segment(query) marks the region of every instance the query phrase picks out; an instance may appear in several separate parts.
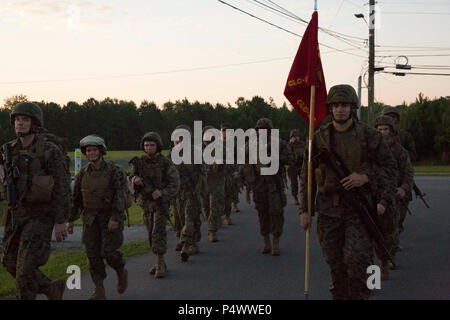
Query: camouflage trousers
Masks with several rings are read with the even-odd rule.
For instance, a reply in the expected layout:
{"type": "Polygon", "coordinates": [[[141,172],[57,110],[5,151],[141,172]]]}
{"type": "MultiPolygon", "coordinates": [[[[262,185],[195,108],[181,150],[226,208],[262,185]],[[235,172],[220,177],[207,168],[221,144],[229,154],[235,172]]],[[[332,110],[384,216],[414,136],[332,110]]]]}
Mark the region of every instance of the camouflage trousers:
{"type": "Polygon", "coordinates": [[[200,217],[201,213],[201,205],[198,196],[191,192],[185,191],[179,193],[173,203],[175,226],[177,236],[182,243],[193,244],[200,241],[201,237],[201,221],[200,217]]]}
{"type": "Polygon", "coordinates": [[[403,224],[407,214],[408,204],[409,203],[399,202],[398,207],[398,215],[399,213],[398,222],[398,230],[399,234],[403,232],[404,230],[403,224]]]}
{"type": "Polygon", "coordinates": [[[54,222],[53,218],[44,215],[29,217],[25,217],[21,219],[14,218],[14,229],[11,225],[11,214],[9,212],[5,214],[5,226],[3,238],[3,248],[2,263],[6,269],[16,280],[16,297],[20,300],[35,300],[37,295],[47,292],[50,286],[51,281],[39,268],[47,263],[50,253],[51,246],[50,245],[54,222]]]}
{"type": "Polygon", "coordinates": [[[225,182],[224,193],[224,206],[223,215],[229,218],[231,214],[231,210],[234,196],[234,190],[233,181],[231,177],[227,177],[225,182]]]}
{"type": "Polygon", "coordinates": [[[299,189],[298,185],[299,185],[301,169],[300,167],[292,165],[288,167],[287,172],[290,182],[291,189],[291,193],[294,198],[298,199],[299,193],[299,189]]]}
{"type": "Polygon", "coordinates": [[[319,242],[322,249],[323,256],[329,267],[331,279],[330,291],[334,299],[345,300],[349,299],[353,300],[368,299],[370,295],[370,291],[367,287],[366,283],[368,276],[367,271],[367,267],[373,264],[373,245],[370,237],[358,214],[349,209],[344,209],[340,217],[333,217],[322,214],[318,214],[317,225],[317,230],[319,242]]]}
{"type": "Polygon", "coordinates": [[[258,215],[260,227],[260,232],[262,236],[267,236],[271,234],[275,237],[279,237],[282,235],[284,222],[284,206],[283,195],[279,191],[265,192],[261,192],[253,191],[253,198],[258,215]]]}
{"type": "Polygon", "coordinates": [[[208,222],[207,226],[208,232],[217,232],[220,227],[221,223],[221,216],[224,211],[225,183],[225,179],[222,179],[213,185],[209,185],[208,192],[204,199],[203,203],[208,222]]]}
{"type": "MultiPolygon", "coordinates": [[[[398,220],[399,216],[395,206],[388,206],[385,211],[383,215],[377,217],[377,224],[382,235],[385,241],[386,246],[392,257],[395,259],[395,253],[397,249],[398,243],[398,220]]],[[[377,256],[380,261],[388,261],[388,256],[384,252],[379,245],[375,244],[375,251],[377,256]]]]}
{"type": "Polygon", "coordinates": [[[149,244],[154,254],[165,255],[167,248],[167,234],[166,229],[169,216],[169,206],[165,202],[161,207],[154,200],[147,205],[144,210],[143,217],[144,223],[148,231],[149,235],[149,244]]]}
{"type": "Polygon", "coordinates": [[[89,268],[89,270],[91,277],[94,282],[103,281],[106,277],[105,265],[104,260],[117,272],[121,271],[125,265],[122,254],[119,250],[123,242],[123,231],[124,227],[123,222],[119,222],[119,228],[113,232],[108,231],[108,223],[110,219],[109,215],[99,213],[91,223],[83,223],[83,233],[82,240],[85,245],[89,268]]]}

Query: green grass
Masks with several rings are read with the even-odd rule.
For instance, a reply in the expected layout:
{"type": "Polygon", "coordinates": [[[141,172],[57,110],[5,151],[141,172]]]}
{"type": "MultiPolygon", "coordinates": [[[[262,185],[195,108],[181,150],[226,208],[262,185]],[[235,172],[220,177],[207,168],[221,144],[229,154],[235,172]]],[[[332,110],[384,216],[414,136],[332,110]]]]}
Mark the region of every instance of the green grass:
{"type": "Polygon", "coordinates": [[[450,165],[417,165],[419,166],[414,166],[414,172],[416,173],[421,172],[432,173],[441,172],[445,172],[450,174],[450,165]]]}
{"type": "MultiPolygon", "coordinates": [[[[130,224],[133,225],[142,225],[143,223],[142,209],[133,202],[132,206],[128,209],[130,218],[130,224]]],[[[0,204],[0,226],[3,226],[2,216],[3,214],[3,208],[7,209],[6,208],[6,201],[1,201],[0,204]]],[[[79,226],[83,225],[81,219],[79,219],[74,222],[75,225],[79,226]]],[[[170,210],[170,218],[173,225],[174,221],[172,211],[172,207],[170,210]]],[[[126,226],[128,222],[127,218],[124,222],[126,226]]]]}
{"type": "MultiPolygon", "coordinates": [[[[83,273],[88,271],[87,260],[84,249],[74,250],[62,249],[58,249],[51,252],[49,259],[46,265],[42,266],[40,269],[52,280],[68,278],[66,271],[68,266],[73,265],[78,265],[83,273]]],[[[15,283],[14,279],[1,264],[0,267],[0,299],[15,299],[15,283]]],[[[138,241],[136,242],[128,242],[123,244],[121,248],[124,258],[146,254],[150,252],[148,241],[138,241]]]]}
{"type": "MultiPolygon", "coordinates": [[[[128,151],[107,151],[107,153],[104,157],[105,159],[112,160],[129,160],[134,157],[136,156],[140,156],[144,155],[144,152],[140,150],[130,150],[128,151]]],[[[72,151],[67,153],[70,159],[73,160],[74,158],[74,151],[72,151]]],[[[169,151],[167,150],[163,150],[162,153],[165,157],[167,155],[169,151]]],[[[82,159],[86,159],[84,155],[82,155],[82,159]]]]}

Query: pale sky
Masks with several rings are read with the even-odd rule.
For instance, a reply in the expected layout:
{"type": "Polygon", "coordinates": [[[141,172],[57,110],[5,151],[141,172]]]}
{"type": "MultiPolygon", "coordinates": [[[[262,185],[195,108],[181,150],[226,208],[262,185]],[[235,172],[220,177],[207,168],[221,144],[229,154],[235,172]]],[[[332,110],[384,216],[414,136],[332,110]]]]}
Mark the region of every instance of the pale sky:
{"type": "MultiPolygon", "coordinates": [[[[215,0],[22,0],[12,1],[0,0],[0,37],[1,41],[0,78],[0,104],[10,95],[25,94],[32,100],[54,101],[63,105],[70,101],[82,102],[91,97],[101,100],[108,97],[134,101],[138,105],[145,99],[156,102],[160,106],[165,102],[186,98],[192,101],[232,104],[241,96],[248,99],[258,95],[268,100],[271,96],[279,107],[288,100],[282,95],[290,68],[301,38],[262,22],[215,0]]],[[[411,66],[446,66],[448,69],[414,69],[410,72],[439,73],[450,73],[450,0],[380,0],[378,6],[376,38],[376,54],[393,57],[377,57],[377,66],[393,65],[397,56],[406,55],[411,66]]],[[[349,83],[357,89],[357,78],[367,70],[368,49],[360,39],[368,39],[368,28],[364,21],[354,17],[354,13],[364,13],[368,22],[368,0],[318,0],[319,26],[352,37],[350,45],[320,31],[319,40],[327,88],[340,83],[349,83]],[[322,45],[344,50],[353,49],[345,54],[322,45]]],[[[392,105],[413,102],[420,91],[430,98],[450,95],[450,76],[413,75],[399,77],[389,74],[376,74],[375,79],[375,100],[392,105]]],[[[306,26],[267,9],[262,4],[271,5],[277,4],[306,21],[310,20],[314,4],[314,0],[258,0],[261,4],[249,0],[223,0],[228,3],[289,31],[302,35],[306,26]]],[[[367,106],[367,90],[363,88],[362,103],[367,106]]]]}

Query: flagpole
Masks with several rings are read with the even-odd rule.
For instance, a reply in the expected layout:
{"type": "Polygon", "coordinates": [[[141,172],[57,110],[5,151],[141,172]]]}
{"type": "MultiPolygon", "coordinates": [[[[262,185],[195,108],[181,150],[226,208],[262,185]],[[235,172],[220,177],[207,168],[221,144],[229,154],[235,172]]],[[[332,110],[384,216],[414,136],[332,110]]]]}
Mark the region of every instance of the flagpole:
{"type": "MultiPolygon", "coordinates": [[[[307,192],[308,200],[308,215],[311,220],[312,212],[312,150],[312,145],[314,130],[315,106],[315,85],[312,85],[311,88],[310,109],[309,120],[309,134],[308,169],[308,186],[307,192]]],[[[308,300],[309,290],[309,269],[310,235],[310,226],[306,231],[305,269],[305,299],[308,300]]]]}

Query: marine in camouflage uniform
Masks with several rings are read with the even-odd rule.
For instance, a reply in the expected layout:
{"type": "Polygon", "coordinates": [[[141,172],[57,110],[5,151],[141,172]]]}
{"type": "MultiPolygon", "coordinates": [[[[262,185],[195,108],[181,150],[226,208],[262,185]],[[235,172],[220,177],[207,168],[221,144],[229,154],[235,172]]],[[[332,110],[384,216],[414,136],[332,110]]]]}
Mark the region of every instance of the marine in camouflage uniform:
{"type": "MultiPolygon", "coordinates": [[[[412,190],[414,182],[413,177],[413,170],[407,150],[398,143],[396,137],[397,129],[392,118],[387,116],[380,116],[375,121],[374,126],[383,134],[383,139],[389,146],[393,154],[396,161],[398,173],[398,178],[396,186],[396,196],[392,206],[389,206],[383,216],[379,217],[379,227],[386,241],[387,247],[394,258],[399,244],[399,224],[400,216],[404,210],[406,215],[407,205],[411,198],[412,190]]],[[[377,247],[376,252],[378,257],[381,262],[381,272],[382,280],[387,280],[389,277],[389,267],[388,258],[381,249],[377,247]]]]}
{"type": "MultiPolygon", "coordinates": [[[[57,241],[63,241],[67,234],[65,225],[70,207],[70,176],[68,164],[62,151],[52,142],[47,139],[45,135],[37,133],[43,125],[42,109],[34,103],[24,102],[14,106],[10,116],[11,123],[14,127],[18,138],[9,142],[12,160],[16,162],[20,175],[14,179],[17,196],[17,206],[13,208],[9,207],[3,218],[4,226],[2,263],[6,269],[16,280],[16,298],[22,300],[34,300],[37,294],[45,294],[50,299],[61,299],[65,288],[65,280],[52,281],[38,268],[46,264],[50,254],[50,245],[53,227],[57,241]]],[[[0,174],[3,181],[3,166],[5,166],[5,143],[2,147],[2,156],[0,160],[0,174]]]]}
{"type": "MultiPolygon", "coordinates": [[[[203,204],[208,221],[207,227],[208,233],[208,240],[211,242],[218,242],[218,231],[221,225],[221,217],[224,211],[225,191],[227,168],[225,164],[215,164],[206,164],[207,182],[207,193],[203,200],[203,204]]],[[[203,135],[209,129],[215,129],[211,126],[205,126],[203,129],[203,135]]],[[[204,148],[212,142],[212,141],[203,140],[204,148]]]]}
{"type": "MultiPolygon", "coordinates": [[[[260,232],[263,238],[263,254],[271,253],[274,257],[280,255],[279,240],[283,232],[284,216],[284,208],[286,205],[286,199],[285,190],[281,173],[282,166],[287,165],[292,165],[294,159],[294,155],[287,143],[280,139],[279,142],[279,153],[278,157],[279,163],[279,169],[275,175],[261,175],[261,164],[245,164],[240,167],[240,174],[249,186],[253,194],[253,199],[258,215],[260,227],[260,232]],[[272,235],[272,240],[269,236],[272,235]]],[[[271,141],[270,135],[273,127],[271,119],[261,118],[256,123],[255,128],[259,134],[259,129],[266,129],[268,137],[266,141],[271,141]]],[[[246,149],[246,154],[248,157],[249,146],[247,142],[246,149]]],[[[258,144],[258,148],[266,147],[258,144]]],[[[268,146],[269,151],[270,153],[270,144],[268,146]]]]}
{"type": "Polygon", "coordinates": [[[180,180],[178,172],[172,162],[161,154],[163,144],[159,134],[155,132],[148,132],[141,139],[141,148],[146,154],[140,157],[136,157],[131,160],[133,164],[131,177],[131,183],[138,196],[137,203],[143,210],[143,219],[149,233],[149,242],[155,257],[155,265],[149,271],[150,274],[154,274],[156,278],[160,278],[164,276],[167,269],[164,259],[164,255],[167,249],[167,237],[166,228],[169,216],[170,203],[179,191],[180,185],[180,180]]]}
{"type": "MultiPolygon", "coordinates": [[[[414,140],[410,133],[398,127],[400,119],[400,114],[398,110],[394,107],[386,107],[382,110],[382,114],[391,117],[394,121],[394,123],[397,127],[397,132],[395,136],[395,140],[404,148],[406,149],[409,155],[412,166],[417,160],[417,155],[414,140]]],[[[399,233],[402,233],[404,229],[403,225],[407,214],[408,203],[412,201],[412,193],[407,193],[407,197],[401,201],[399,208],[400,212],[399,223],[399,233]]],[[[400,250],[400,246],[397,248],[400,250]]],[[[414,180],[413,183],[414,186],[414,180]]]]}
{"type": "MultiPolygon", "coordinates": [[[[236,165],[237,153],[236,143],[235,145],[234,152],[234,164],[225,164],[225,175],[224,198],[224,209],[223,213],[224,219],[223,221],[225,225],[232,225],[231,216],[231,212],[237,212],[236,202],[237,204],[236,198],[238,198],[238,194],[239,190],[236,181],[235,176],[238,172],[238,166],[236,165]]],[[[221,132],[222,140],[225,146],[226,151],[226,129],[232,129],[228,123],[221,123],[221,132]]],[[[226,153],[224,153],[224,159],[226,159],[226,153]]]]}
{"type": "Polygon", "coordinates": [[[73,230],[73,222],[79,218],[81,213],[83,224],[83,232],[82,239],[86,249],[90,274],[95,286],[94,292],[90,295],[89,300],[106,300],[104,285],[103,283],[106,275],[104,259],[115,270],[118,278],[117,291],[121,294],[125,292],[128,284],[128,274],[120,248],[123,242],[123,234],[125,215],[124,215],[126,196],[122,186],[127,183],[125,173],[112,161],[107,161],[103,158],[107,150],[104,140],[96,135],[89,135],[80,140],[80,149],[89,161],[76,175],[73,193],[73,208],[69,219],[68,230],[71,234],[73,230]]]}
{"type": "MultiPolygon", "coordinates": [[[[198,243],[201,238],[201,206],[200,199],[201,195],[206,193],[204,186],[206,186],[206,172],[204,164],[194,164],[194,147],[192,147],[190,163],[183,163],[175,165],[180,177],[180,187],[179,192],[173,201],[173,208],[176,230],[178,238],[178,243],[176,247],[177,251],[181,250],[181,261],[187,261],[190,255],[193,255],[199,252],[198,243]]],[[[191,133],[190,128],[186,125],[180,125],[175,129],[184,129],[191,133]]],[[[179,142],[174,142],[175,145],[179,142]]]]}
{"type": "Polygon", "coordinates": [[[291,193],[294,199],[294,204],[297,205],[299,204],[298,199],[298,185],[303,161],[303,157],[305,149],[305,142],[301,140],[300,130],[296,129],[292,129],[290,133],[290,139],[289,144],[295,156],[295,161],[287,170],[288,176],[290,181],[291,189],[291,193]]]}
{"type": "Polygon", "coordinates": [[[397,128],[396,141],[404,148],[408,151],[412,165],[417,161],[417,156],[414,139],[410,133],[400,128],[399,127],[400,118],[400,114],[398,110],[394,107],[386,106],[382,111],[382,115],[386,115],[390,117],[394,120],[394,123],[397,128]]]}
{"type": "MultiPolygon", "coordinates": [[[[312,195],[316,195],[316,202],[311,211],[313,215],[316,210],[318,212],[317,227],[318,236],[323,255],[330,269],[331,282],[330,291],[334,299],[368,299],[370,294],[366,284],[368,276],[366,272],[368,266],[372,265],[373,257],[373,244],[368,232],[360,217],[359,213],[344,203],[336,190],[336,186],[340,184],[347,190],[358,187],[369,199],[374,192],[371,188],[378,178],[385,187],[379,194],[380,201],[377,205],[377,211],[379,215],[392,203],[395,185],[396,169],[395,161],[389,148],[383,141],[380,133],[372,127],[358,121],[356,117],[357,101],[356,91],[350,85],[337,85],[330,89],[327,98],[326,103],[333,117],[333,122],[322,127],[315,132],[312,147],[313,170],[312,195]],[[324,149],[332,149],[341,159],[351,174],[340,181],[332,170],[324,161],[316,156],[324,149]],[[381,169],[375,171],[375,166],[381,169]]],[[[308,166],[307,161],[309,152],[307,147],[303,160],[300,187],[300,222],[303,228],[308,229],[311,224],[311,219],[308,214],[307,193],[308,166]]]]}

